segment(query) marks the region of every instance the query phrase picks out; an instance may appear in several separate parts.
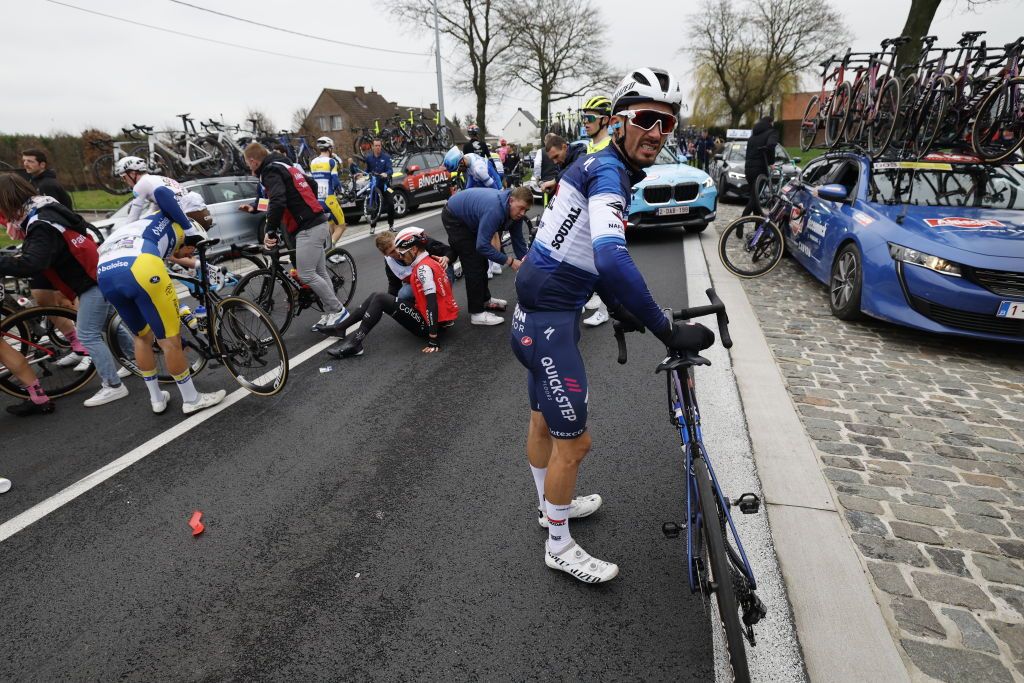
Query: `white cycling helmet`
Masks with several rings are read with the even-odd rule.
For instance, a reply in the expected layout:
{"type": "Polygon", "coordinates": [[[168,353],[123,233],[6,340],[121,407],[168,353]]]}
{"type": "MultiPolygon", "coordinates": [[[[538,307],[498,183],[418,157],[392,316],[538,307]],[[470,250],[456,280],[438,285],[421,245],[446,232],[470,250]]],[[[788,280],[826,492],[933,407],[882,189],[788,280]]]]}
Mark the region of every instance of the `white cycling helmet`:
{"type": "Polygon", "coordinates": [[[624,78],[614,92],[612,99],[612,110],[613,114],[625,109],[634,104],[649,102],[661,102],[671,106],[674,114],[678,116],[681,107],[682,99],[679,83],[672,74],[663,69],[650,67],[641,67],[630,71],[624,78]]]}
{"type": "Polygon", "coordinates": [[[319,150],[326,150],[334,148],[334,142],[332,138],[325,136],[319,137],[316,141],[316,148],[319,150]]]}
{"type": "Polygon", "coordinates": [[[127,171],[136,171],[145,173],[149,171],[147,163],[141,158],[134,156],[129,156],[119,159],[115,166],[115,176],[123,176],[127,171]]]}
{"type": "Polygon", "coordinates": [[[457,146],[453,146],[445,155],[443,161],[443,165],[448,171],[453,173],[457,171],[460,163],[464,156],[461,150],[457,146]]]}
{"type": "Polygon", "coordinates": [[[190,218],[189,221],[189,226],[185,227],[182,246],[194,246],[208,239],[208,232],[198,222],[190,218]]]}

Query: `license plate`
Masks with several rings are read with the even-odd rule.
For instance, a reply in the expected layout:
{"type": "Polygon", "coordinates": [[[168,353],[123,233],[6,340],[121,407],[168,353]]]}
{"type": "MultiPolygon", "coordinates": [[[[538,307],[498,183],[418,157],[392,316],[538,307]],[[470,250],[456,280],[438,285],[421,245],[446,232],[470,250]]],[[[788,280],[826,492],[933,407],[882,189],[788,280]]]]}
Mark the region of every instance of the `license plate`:
{"type": "Polygon", "coordinates": [[[1020,301],[1002,301],[996,314],[998,317],[1024,319],[1024,302],[1020,301]]]}
{"type": "Polygon", "coordinates": [[[682,206],[675,207],[669,207],[659,208],[657,211],[657,215],[661,216],[668,215],[687,214],[690,207],[682,206]]]}

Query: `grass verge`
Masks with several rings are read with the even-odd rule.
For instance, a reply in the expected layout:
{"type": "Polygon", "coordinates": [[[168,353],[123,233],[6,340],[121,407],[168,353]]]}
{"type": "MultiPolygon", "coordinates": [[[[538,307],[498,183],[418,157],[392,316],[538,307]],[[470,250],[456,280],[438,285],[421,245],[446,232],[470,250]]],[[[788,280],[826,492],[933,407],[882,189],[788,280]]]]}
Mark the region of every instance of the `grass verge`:
{"type": "Polygon", "coordinates": [[[113,195],[101,190],[87,190],[83,191],[72,191],[71,193],[76,211],[113,211],[119,208],[131,198],[131,194],[113,195]]]}

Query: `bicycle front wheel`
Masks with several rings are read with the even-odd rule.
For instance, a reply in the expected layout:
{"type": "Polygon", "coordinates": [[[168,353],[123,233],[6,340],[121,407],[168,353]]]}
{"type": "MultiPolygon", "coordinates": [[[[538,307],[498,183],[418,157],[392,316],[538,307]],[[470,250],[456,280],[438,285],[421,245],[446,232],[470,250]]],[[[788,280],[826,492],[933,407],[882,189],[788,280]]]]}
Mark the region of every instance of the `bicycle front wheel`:
{"type": "Polygon", "coordinates": [[[809,101],[805,110],[800,126],[799,142],[801,150],[806,152],[811,149],[817,136],[819,125],[819,120],[821,115],[818,95],[814,95],[809,101]]]}
{"type": "Polygon", "coordinates": [[[417,124],[414,128],[412,133],[414,142],[419,149],[425,150],[430,148],[433,136],[424,124],[417,124]]]}
{"type": "Polygon", "coordinates": [[[758,216],[746,216],[730,223],[721,234],[718,249],[721,261],[728,270],[739,277],[752,278],[766,274],[776,267],[781,260],[784,246],[782,232],[776,224],[767,218],[758,216]]]}
{"type": "Polygon", "coordinates": [[[265,269],[259,269],[246,274],[241,278],[233,291],[233,295],[256,303],[270,318],[282,335],[288,329],[296,313],[297,297],[289,281],[282,272],[265,269]]]}
{"type": "Polygon", "coordinates": [[[129,190],[127,186],[119,177],[114,174],[114,170],[115,162],[113,154],[104,154],[94,160],[92,167],[92,174],[95,181],[105,192],[116,195],[128,192],[129,190]]]}
{"type": "MultiPolygon", "coordinates": [[[[116,312],[110,318],[107,323],[106,336],[107,344],[117,362],[138,377],[142,377],[142,371],[136,363],[135,356],[134,335],[116,312]]],[[[202,371],[208,361],[193,331],[182,324],[181,335],[182,346],[191,375],[195,375],[202,371]]],[[[164,353],[156,340],[152,344],[153,353],[156,363],[158,383],[167,384],[175,382],[172,374],[167,368],[164,353]]]]}
{"type": "Polygon", "coordinates": [[[980,106],[972,128],[972,146],[976,154],[986,162],[993,163],[1001,161],[1012,155],[1021,145],[1024,132],[1024,78],[1014,78],[999,86],[989,93],[980,106]]]}
{"type": "Polygon", "coordinates": [[[229,297],[217,302],[217,314],[214,321],[213,338],[228,371],[242,387],[254,394],[265,396],[275,395],[283,389],[287,380],[289,369],[289,360],[286,348],[276,326],[262,309],[251,302],[237,297],[229,297]]]}
{"type": "Polygon", "coordinates": [[[755,179],[754,190],[757,195],[759,204],[763,209],[768,208],[774,197],[774,189],[771,181],[768,175],[761,174],[755,179]]]}
{"type": "Polygon", "coordinates": [[[714,592],[718,610],[719,621],[723,630],[734,680],[738,683],[744,683],[750,680],[742,626],[740,620],[740,613],[733,580],[733,571],[726,546],[724,513],[721,509],[707,465],[702,456],[693,460],[694,475],[697,481],[701,517],[700,532],[703,538],[702,546],[707,558],[705,572],[710,571],[709,579],[701,582],[702,593],[714,592]]]}
{"type": "Polygon", "coordinates": [[[439,149],[444,150],[448,149],[452,144],[453,138],[452,133],[449,127],[445,125],[438,126],[438,128],[435,136],[438,142],[439,149]]]}
{"type": "Polygon", "coordinates": [[[343,305],[348,306],[354,296],[357,280],[357,274],[356,265],[352,255],[342,248],[335,247],[328,250],[326,254],[326,266],[330,274],[333,289],[337,297],[343,305]]]}
{"type": "Polygon", "coordinates": [[[830,102],[825,123],[825,136],[826,144],[830,149],[839,143],[845,130],[849,116],[852,96],[852,87],[849,82],[843,82],[836,89],[830,102]]]}
{"type": "MultiPolygon", "coordinates": [[[[71,352],[71,345],[60,330],[69,326],[73,328],[76,320],[76,314],[73,310],[59,307],[32,307],[4,319],[0,328],[0,338],[24,357],[38,378],[41,386],[47,395],[54,398],[69,394],[88,383],[96,373],[94,365],[82,372],[75,371],[77,361],[63,367],[57,362],[71,352]]],[[[13,396],[24,398],[29,396],[28,391],[5,366],[0,365],[0,389],[13,396]]]]}

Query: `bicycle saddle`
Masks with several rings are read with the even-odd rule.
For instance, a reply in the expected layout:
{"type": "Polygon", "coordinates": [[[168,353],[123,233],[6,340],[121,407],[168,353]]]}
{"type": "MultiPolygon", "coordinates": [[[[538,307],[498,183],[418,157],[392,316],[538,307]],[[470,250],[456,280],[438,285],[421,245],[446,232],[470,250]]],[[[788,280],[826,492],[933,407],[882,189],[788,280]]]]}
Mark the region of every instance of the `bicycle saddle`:
{"type": "Polygon", "coordinates": [[[657,367],[656,372],[668,372],[675,369],[683,368],[687,368],[698,365],[711,365],[711,361],[695,352],[687,350],[683,352],[677,352],[681,355],[671,355],[666,357],[657,367]]]}

